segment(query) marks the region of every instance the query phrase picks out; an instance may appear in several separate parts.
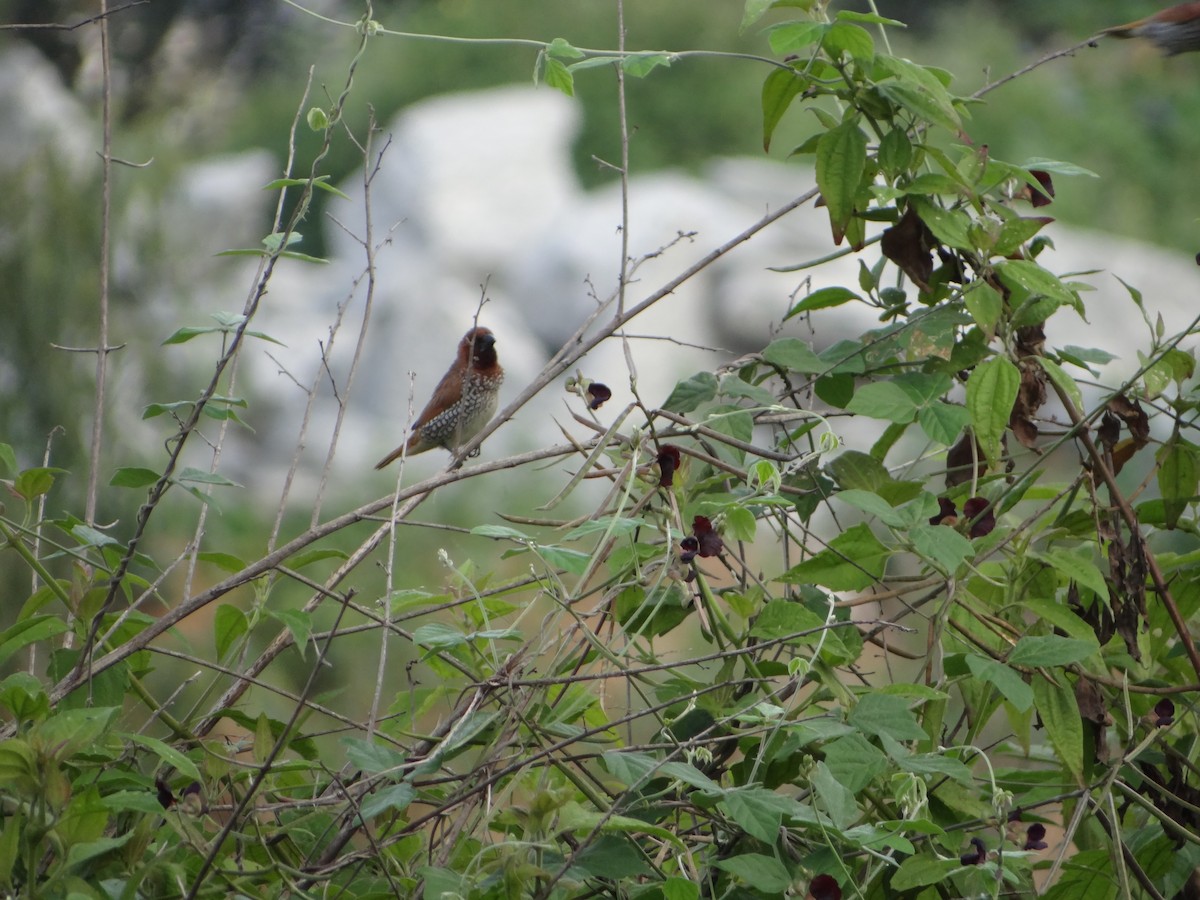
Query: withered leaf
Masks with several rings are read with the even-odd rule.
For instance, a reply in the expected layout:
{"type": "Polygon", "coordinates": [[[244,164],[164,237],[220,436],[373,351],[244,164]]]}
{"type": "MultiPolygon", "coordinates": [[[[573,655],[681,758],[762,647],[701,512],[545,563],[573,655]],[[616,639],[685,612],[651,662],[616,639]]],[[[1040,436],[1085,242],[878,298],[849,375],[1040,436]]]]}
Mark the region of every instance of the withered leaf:
{"type": "Polygon", "coordinates": [[[896,225],[884,230],[881,239],[881,249],[884,255],[901,269],[921,291],[929,291],[928,282],[933,270],[933,264],[931,252],[936,245],[933,235],[911,205],[896,225]]]}

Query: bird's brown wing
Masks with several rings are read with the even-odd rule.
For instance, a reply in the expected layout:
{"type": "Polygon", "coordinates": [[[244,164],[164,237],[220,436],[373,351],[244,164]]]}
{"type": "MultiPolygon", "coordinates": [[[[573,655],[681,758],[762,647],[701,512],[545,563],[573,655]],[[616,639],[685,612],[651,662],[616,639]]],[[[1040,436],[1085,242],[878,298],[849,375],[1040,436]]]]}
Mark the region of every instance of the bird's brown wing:
{"type": "Polygon", "coordinates": [[[453,364],[443,377],[435,389],[433,394],[426,406],[413,424],[411,431],[415,433],[442,412],[449,408],[461,398],[463,386],[463,371],[461,366],[453,364]]]}

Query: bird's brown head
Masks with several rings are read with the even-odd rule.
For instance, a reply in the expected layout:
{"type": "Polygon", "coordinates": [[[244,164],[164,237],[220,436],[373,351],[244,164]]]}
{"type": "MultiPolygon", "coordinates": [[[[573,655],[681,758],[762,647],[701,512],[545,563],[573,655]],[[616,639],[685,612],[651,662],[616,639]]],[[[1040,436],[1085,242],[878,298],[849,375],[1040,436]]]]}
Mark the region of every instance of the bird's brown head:
{"type": "Polygon", "coordinates": [[[475,327],[466,333],[460,342],[458,350],[458,363],[465,368],[469,366],[477,370],[485,370],[495,368],[498,364],[498,357],[495,349],[496,339],[492,331],[485,327],[475,327]]]}

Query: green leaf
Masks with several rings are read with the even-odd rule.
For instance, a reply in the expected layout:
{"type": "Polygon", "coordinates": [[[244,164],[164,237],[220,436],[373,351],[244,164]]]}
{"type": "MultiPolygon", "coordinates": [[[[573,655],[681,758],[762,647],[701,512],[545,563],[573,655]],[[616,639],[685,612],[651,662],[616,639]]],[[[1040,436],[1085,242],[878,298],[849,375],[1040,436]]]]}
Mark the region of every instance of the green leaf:
{"type": "Polygon", "coordinates": [[[974,556],[974,547],[969,539],[954,529],[925,523],[912,526],[906,534],[917,553],[925,560],[931,563],[947,575],[953,576],[964,561],[974,556]]]}
{"type": "Polygon", "coordinates": [[[751,26],[759,20],[774,4],[776,0],[746,0],[743,12],[743,16],[739,26],[739,34],[743,33],[751,26]]]}
{"type": "Polygon", "coordinates": [[[154,484],[158,481],[160,474],[151,469],[136,467],[119,467],[110,480],[110,486],[137,488],[144,488],[154,484]]]}
{"type": "Polygon", "coordinates": [[[897,127],[888,132],[881,141],[877,155],[878,163],[885,173],[895,178],[907,170],[912,160],[913,150],[912,144],[905,129],[901,127],[897,127]]]}
{"type": "Polygon", "coordinates": [[[837,828],[844,829],[852,825],[859,815],[859,809],[853,793],[837,780],[826,763],[822,761],[817,763],[810,775],[810,783],[821,805],[837,828]]]}
{"type": "Polygon", "coordinates": [[[1043,620],[1047,623],[1065,632],[1068,636],[1092,642],[1095,638],[1093,628],[1062,603],[1054,599],[1028,597],[1023,599],[1022,604],[1027,612],[1037,619],[1043,620]]]}
{"type": "Polygon", "coordinates": [[[986,334],[991,334],[999,321],[1003,310],[1003,298],[997,290],[982,280],[976,280],[971,283],[962,295],[967,310],[978,325],[986,334]]]}
{"type": "Polygon", "coordinates": [[[916,416],[918,406],[909,394],[898,384],[892,381],[878,381],[863,385],[855,393],[847,407],[847,411],[875,419],[885,420],[903,424],[911,423],[916,416]]]}
{"type": "Polygon", "coordinates": [[[219,605],[214,616],[214,642],[218,659],[224,659],[229,651],[239,639],[248,632],[248,621],[243,611],[227,601],[219,605]]]}
{"type": "Polygon", "coordinates": [[[23,648],[33,644],[48,640],[67,631],[68,627],[61,617],[47,615],[31,617],[18,622],[0,634],[0,666],[14,654],[23,648]]]}
{"type": "Polygon", "coordinates": [[[975,655],[967,655],[965,661],[972,675],[982,681],[992,684],[1000,694],[1019,712],[1024,712],[1032,706],[1034,699],[1032,688],[1025,681],[1021,674],[1009,667],[997,661],[975,655]]]}
{"type": "Polygon", "coordinates": [[[844,52],[858,62],[868,64],[874,59],[875,53],[874,42],[868,32],[860,26],[846,21],[839,15],[839,20],[830,26],[822,42],[823,48],[835,59],[844,52]]]}
{"type": "Polygon", "coordinates": [[[1073,581],[1093,591],[1099,597],[1107,601],[1108,593],[1108,585],[1103,575],[1093,562],[1090,548],[1086,544],[1076,553],[1061,549],[1054,549],[1043,551],[1029,551],[1029,557],[1040,561],[1054,569],[1068,581],[1073,581]]]}
{"type": "Polygon", "coordinates": [[[307,126],[314,132],[321,132],[325,130],[329,127],[330,121],[328,115],[322,107],[313,107],[308,110],[306,117],[307,126]]]}
{"type": "Polygon", "coordinates": [[[80,523],[75,523],[69,530],[71,535],[77,539],[82,546],[103,547],[117,545],[118,541],[102,531],[80,523]]]}
{"type": "Polygon", "coordinates": [[[435,622],[422,625],[416,628],[413,633],[413,642],[419,646],[434,650],[444,650],[459,646],[468,642],[468,638],[462,631],[448,624],[435,622]]]}
{"type": "Polygon", "coordinates": [[[57,761],[65,760],[84,749],[92,747],[110,726],[120,712],[119,707],[87,707],[89,708],[60,709],[51,717],[35,725],[29,732],[30,744],[57,761]]]}
{"type": "Polygon", "coordinates": [[[995,243],[991,248],[991,253],[996,256],[1007,256],[1016,254],[1019,249],[1049,223],[1050,219],[1029,217],[1015,217],[1006,221],[1001,228],[995,243]]]}
{"type": "Polygon", "coordinates": [[[561,569],[575,575],[582,575],[590,565],[591,555],[571,548],[538,545],[534,548],[537,554],[545,560],[552,568],[561,569]]]}
{"type": "Polygon", "coordinates": [[[754,886],[757,893],[765,895],[780,895],[792,885],[792,877],[787,868],[776,857],[755,853],[745,853],[716,861],[715,866],[731,874],[741,881],[754,886]]]}
{"type": "Polygon", "coordinates": [[[634,751],[627,752],[615,751],[605,752],[601,758],[608,772],[621,783],[631,787],[643,784],[653,778],[671,778],[716,795],[725,793],[721,786],[689,764],[677,762],[665,763],[648,754],[634,751]]]}
{"type": "Polygon", "coordinates": [[[634,54],[623,58],[621,62],[621,66],[627,74],[637,78],[643,78],[656,68],[660,67],[669,67],[671,63],[671,58],[668,54],[647,52],[634,54]]]}
{"type": "Polygon", "coordinates": [[[746,833],[769,845],[773,844],[778,838],[784,812],[776,801],[774,792],[755,786],[733,788],[725,792],[720,804],[746,833]]]}
{"type": "Polygon", "coordinates": [[[880,25],[899,28],[906,28],[907,26],[904,22],[870,13],[847,10],[838,10],[836,17],[838,21],[880,25]]]}
{"type": "Polygon", "coordinates": [[[880,543],[866,523],[851,527],[833,539],[827,548],[787,571],[778,580],[784,583],[801,584],[818,584],[833,590],[862,590],[881,580],[892,550],[880,543]]]}
{"type": "Polygon", "coordinates": [[[286,565],[290,568],[298,570],[322,561],[329,559],[344,561],[350,557],[344,550],[333,548],[310,548],[297,553],[286,560],[286,565]]]}
{"type": "Polygon", "coordinates": [[[201,777],[199,770],[193,761],[179,751],[160,740],[146,735],[135,733],[119,733],[120,738],[145,747],[157,756],[165,763],[179,771],[183,775],[195,781],[199,781],[201,777]]]}
{"type": "Polygon", "coordinates": [[[285,625],[291,634],[296,645],[302,656],[311,636],[312,630],[312,618],[311,614],[298,609],[285,609],[276,611],[268,610],[269,615],[281,622],[285,625]]]}
{"type": "Polygon", "coordinates": [[[921,854],[905,859],[889,880],[893,891],[907,891],[928,885],[944,883],[951,872],[960,867],[958,859],[941,859],[929,854],[921,854]]]}
{"type": "Polygon", "coordinates": [[[939,400],[935,400],[919,409],[917,416],[917,420],[922,429],[929,438],[941,444],[951,445],[962,431],[970,422],[970,414],[965,407],[939,400]]]}
{"type": "Polygon", "coordinates": [[[355,738],[348,738],[344,740],[347,751],[347,759],[357,768],[369,774],[378,774],[406,767],[410,760],[409,755],[382,744],[355,738]]]}
{"type": "Polygon", "coordinates": [[[720,379],[718,392],[720,396],[733,399],[742,398],[751,400],[756,406],[769,408],[776,406],[776,398],[766,389],[758,385],[752,384],[733,374],[727,374],[720,379]]]}
{"type": "Polygon", "coordinates": [[[215,551],[206,551],[198,554],[198,559],[216,566],[227,572],[236,573],[246,568],[247,562],[231,554],[215,551]]]}
{"type": "MultiPolygon", "coordinates": [[[[103,837],[88,841],[72,843],[67,853],[66,866],[68,870],[80,865],[92,859],[102,856],[122,847],[134,837],[135,832],[131,830],[120,836],[116,837],[103,837]]],[[[88,896],[80,893],[73,893],[69,896],[88,896]]]]}
{"type": "Polygon", "coordinates": [[[574,97],[573,74],[562,61],[551,56],[544,56],[543,61],[543,78],[546,84],[560,91],[568,97],[574,97]]]}
{"type": "MultiPolygon", "coordinates": [[[[225,329],[212,326],[189,326],[178,329],[162,342],[163,345],[182,344],[198,336],[211,333],[223,332],[225,329]]],[[[257,254],[260,251],[253,251],[257,254]]]]}
{"type": "Polygon", "coordinates": [[[551,56],[567,59],[579,59],[584,58],[585,54],[573,46],[566,40],[560,37],[556,37],[546,45],[545,52],[551,56]]]}
{"type": "Polygon", "coordinates": [[[1032,684],[1036,707],[1051,744],[1065,768],[1080,786],[1085,783],[1083,760],[1083,731],[1081,718],[1073,691],[1067,683],[1064,674],[1060,672],[1058,676],[1060,683],[1056,685],[1041,675],[1035,675],[1032,684]]]}
{"type": "Polygon", "coordinates": [[[364,818],[369,819],[382,813],[392,811],[401,812],[408,807],[415,798],[416,794],[415,788],[409,783],[404,782],[381,788],[369,796],[362,805],[361,813],[364,818]]]}
{"type": "Polygon", "coordinates": [[[785,320],[797,315],[819,309],[828,308],[839,306],[852,300],[861,300],[861,296],[844,287],[828,287],[812,292],[791,308],[785,316],[785,320]]]}
{"type": "Polygon", "coordinates": [[[1055,301],[1057,305],[1069,305],[1083,313],[1079,298],[1055,276],[1036,262],[1028,260],[1003,260],[994,265],[1001,282],[1011,289],[1020,288],[1032,295],[1046,297],[1055,301]]]}
{"type": "Polygon", "coordinates": [[[1157,482],[1163,502],[1165,528],[1175,529],[1184,510],[1197,497],[1198,477],[1195,447],[1175,433],[1159,450],[1156,456],[1158,463],[1157,482]]]}
{"type": "Polygon", "coordinates": [[[835,243],[840,243],[845,234],[855,210],[855,202],[866,164],[867,140],[854,117],[824,134],[818,142],[816,158],[816,176],[817,184],[828,210],[835,243]]]}
{"type": "Polygon", "coordinates": [[[827,366],[816,354],[808,343],[796,338],[783,338],[774,341],[763,350],[763,357],[766,362],[785,369],[806,374],[815,374],[823,371],[827,366]]]}
{"type": "Polygon", "coordinates": [[[836,496],[838,500],[862,511],[876,518],[881,522],[891,528],[904,528],[908,523],[906,517],[900,513],[889,503],[877,494],[870,491],[854,489],[840,491],[836,496]]]}
{"type": "Polygon", "coordinates": [[[194,483],[233,487],[239,487],[243,486],[219,474],[190,467],[185,467],[176,474],[173,480],[183,483],[194,483]]]}
{"type": "Polygon", "coordinates": [[[857,794],[888,768],[886,755],[856,732],[837,739],[824,746],[824,757],[831,774],[853,794],[857,794]]]}
{"type": "Polygon", "coordinates": [[[778,599],[769,601],[758,614],[751,629],[752,636],[768,640],[794,636],[799,636],[796,641],[806,643],[816,643],[819,638],[820,630],[827,624],[825,619],[803,605],[789,600],[778,599]]]}
{"type": "Polygon", "coordinates": [[[1070,176],[1086,176],[1096,178],[1101,177],[1096,173],[1072,163],[1037,157],[1032,157],[1020,164],[1020,168],[1028,170],[1040,170],[1049,173],[1070,176]]]}
{"type": "Polygon", "coordinates": [[[896,761],[900,768],[911,773],[928,776],[946,776],[965,786],[974,786],[974,777],[970,768],[958,759],[934,753],[901,755],[896,761]]]}
{"type": "Polygon", "coordinates": [[[846,718],[848,723],[865,735],[885,735],[897,741],[920,740],[928,738],[909,706],[909,701],[899,696],[877,693],[869,693],[861,696],[846,718]]]}
{"type": "Polygon", "coordinates": [[[49,492],[54,483],[54,474],[63,470],[49,467],[33,467],[19,473],[13,483],[13,490],[26,501],[32,500],[49,492]]]}
{"type": "Polygon", "coordinates": [[[971,218],[961,209],[947,210],[921,197],[910,198],[911,203],[922,220],[938,240],[954,248],[971,251],[975,250],[970,235],[971,218]]]}
{"type": "Polygon", "coordinates": [[[1055,635],[1023,636],[1008,654],[1007,662],[1012,666],[1020,665],[1032,667],[1051,666],[1063,666],[1082,661],[1097,651],[1099,646],[1096,640],[1082,640],[1055,635]]]}
{"type": "Polygon", "coordinates": [[[754,540],[757,530],[757,521],[754,515],[749,509],[739,506],[727,507],[724,513],[724,532],[727,540],[742,541],[750,542],[754,540]]]}
{"type": "Polygon", "coordinates": [[[527,534],[509,526],[494,524],[484,524],[473,527],[470,532],[471,534],[498,539],[508,539],[523,543],[533,543],[533,539],[527,534]]]}
{"type": "Polygon", "coordinates": [[[792,69],[773,69],[764,81],[761,94],[763,121],[763,150],[769,151],[771,139],[775,129],[792,102],[804,89],[807,82],[792,69]]]}
{"type": "Polygon", "coordinates": [[[1016,367],[1007,357],[997,356],[976,366],[968,379],[966,389],[966,405],[977,440],[992,467],[998,467],[1001,454],[1001,443],[1015,403],[1020,384],[1020,374],[1016,367]]]}
{"type": "Polygon", "coordinates": [[[773,53],[778,56],[786,56],[800,53],[818,43],[828,28],[826,24],[814,22],[787,22],[772,27],[768,33],[768,41],[773,53]]]}
{"type": "Polygon", "coordinates": [[[715,376],[709,372],[699,372],[688,379],[677,383],[671,394],[663,405],[663,409],[682,414],[691,412],[704,403],[715,399],[718,388],[718,382],[715,376]]]}
{"type": "Polygon", "coordinates": [[[263,190],[276,190],[292,186],[306,186],[310,184],[315,189],[321,190],[347,200],[351,199],[348,195],[328,183],[329,175],[321,175],[311,179],[307,178],[282,178],[274,180],[263,186],[263,190]]]}
{"type": "Polygon", "coordinates": [[[889,81],[876,84],[877,91],[896,105],[901,107],[920,119],[953,132],[961,130],[961,120],[953,105],[916,87],[889,81]]]}
{"type": "Polygon", "coordinates": [[[700,886],[691,880],[677,877],[669,877],[658,885],[662,893],[664,900],[700,900],[700,886]]]}

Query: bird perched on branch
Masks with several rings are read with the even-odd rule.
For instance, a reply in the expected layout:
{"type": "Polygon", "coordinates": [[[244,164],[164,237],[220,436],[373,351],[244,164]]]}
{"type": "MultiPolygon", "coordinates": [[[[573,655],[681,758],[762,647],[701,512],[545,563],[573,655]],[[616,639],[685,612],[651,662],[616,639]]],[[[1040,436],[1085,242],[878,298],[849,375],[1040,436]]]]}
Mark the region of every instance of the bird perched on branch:
{"type": "Polygon", "coordinates": [[[1200,2],[1184,2],[1168,8],[1146,18],[1126,24],[1104,29],[1100,34],[1120,38],[1146,37],[1168,56],[1200,49],[1200,2]]]}
{"type": "Polygon", "coordinates": [[[475,436],[490,420],[497,409],[499,389],[504,377],[495,348],[496,339],[491,330],[485,327],[474,327],[459,342],[456,359],[437,386],[431,399],[413,425],[411,434],[406,443],[383,458],[374,468],[381,470],[403,454],[414,455],[439,446],[452,452],[475,436]]]}

